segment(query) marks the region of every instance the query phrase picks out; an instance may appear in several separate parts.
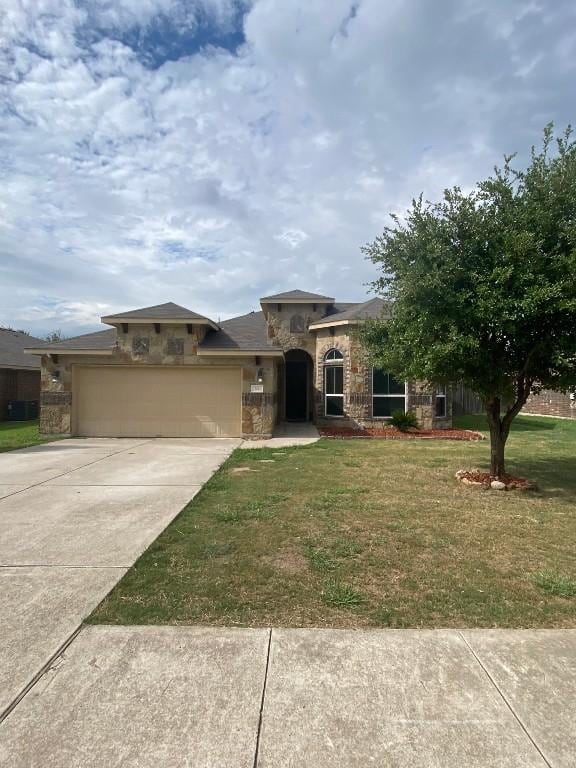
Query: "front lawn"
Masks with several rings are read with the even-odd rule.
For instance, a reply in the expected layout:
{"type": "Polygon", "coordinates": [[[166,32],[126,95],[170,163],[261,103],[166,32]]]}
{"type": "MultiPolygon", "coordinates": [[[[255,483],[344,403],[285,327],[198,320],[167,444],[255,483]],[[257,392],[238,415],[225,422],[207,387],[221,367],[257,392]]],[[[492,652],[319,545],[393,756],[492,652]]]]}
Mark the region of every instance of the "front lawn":
{"type": "MultiPolygon", "coordinates": [[[[293,449],[237,451],[147,551],[90,618],[91,623],[240,625],[247,626],[387,627],[576,626],[576,422],[520,416],[509,442],[509,471],[536,480],[539,492],[498,492],[461,486],[453,477],[456,469],[488,466],[489,442],[323,440],[311,446],[293,449]],[[252,471],[233,472],[242,466],[252,471]]],[[[486,430],[482,418],[468,417],[457,426],[486,430]]]]}
{"type": "Polygon", "coordinates": [[[55,438],[44,438],[39,434],[38,421],[34,420],[33,421],[17,422],[0,422],[0,452],[4,452],[27,447],[43,443],[55,438]]]}

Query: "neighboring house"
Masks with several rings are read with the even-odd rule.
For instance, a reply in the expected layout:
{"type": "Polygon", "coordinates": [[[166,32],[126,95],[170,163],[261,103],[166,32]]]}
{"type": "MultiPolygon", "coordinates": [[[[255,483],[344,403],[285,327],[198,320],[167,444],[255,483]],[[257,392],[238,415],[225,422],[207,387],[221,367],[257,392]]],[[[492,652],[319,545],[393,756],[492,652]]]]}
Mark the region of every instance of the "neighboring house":
{"type": "Polygon", "coordinates": [[[24,353],[25,348],[37,343],[42,345],[43,342],[22,332],[4,328],[0,328],[0,421],[5,420],[8,414],[7,408],[9,400],[33,400],[38,401],[40,396],[40,361],[24,353]]]}
{"type": "Polygon", "coordinates": [[[381,299],[342,304],[329,297],[296,290],[260,299],[261,310],[219,323],[172,303],[117,314],[101,318],[111,329],[29,349],[30,354],[42,354],[41,428],[44,433],[95,436],[225,436],[270,437],[277,421],[313,421],[318,424],[363,425],[385,424],[395,409],[413,409],[423,427],[450,426],[450,403],[443,391],[433,392],[411,383],[397,382],[385,372],[374,371],[366,365],[354,330],[365,318],[378,316],[387,309],[381,299]]]}
{"type": "Polygon", "coordinates": [[[532,394],[528,399],[523,409],[523,413],[531,415],[541,415],[576,419],[576,400],[573,394],[564,393],[551,390],[544,390],[537,394],[532,394]]]}

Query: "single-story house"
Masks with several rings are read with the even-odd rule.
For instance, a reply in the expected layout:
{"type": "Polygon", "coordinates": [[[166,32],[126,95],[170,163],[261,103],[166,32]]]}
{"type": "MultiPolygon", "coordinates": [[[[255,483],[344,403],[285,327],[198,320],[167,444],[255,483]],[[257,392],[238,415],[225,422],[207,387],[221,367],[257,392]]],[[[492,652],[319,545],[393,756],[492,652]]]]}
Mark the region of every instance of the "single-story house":
{"type": "Polygon", "coordinates": [[[451,406],[445,390],[432,391],[413,382],[399,382],[386,372],[368,367],[354,329],[367,318],[379,316],[388,309],[379,297],[360,303],[341,303],[327,296],[295,290],[261,298],[261,310],[218,323],[193,311],[172,303],[102,317],[110,329],[28,349],[28,353],[42,355],[41,432],[89,436],[264,437],[272,435],[275,424],[281,421],[312,421],[320,425],[367,426],[386,423],[395,409],[414,410],[422,427],[443,427],[451,424],[451,406]]]}
{"type": "Polygon", "coordinates": [[[43,342],[23,332],[5,328],[0,328],[0,422],[8,417],[8,403],[12,400],[19,400],[38,401],[40,397],[40,360],[25,354],[24,349],[36,344],[43,344],[43,342]]]}

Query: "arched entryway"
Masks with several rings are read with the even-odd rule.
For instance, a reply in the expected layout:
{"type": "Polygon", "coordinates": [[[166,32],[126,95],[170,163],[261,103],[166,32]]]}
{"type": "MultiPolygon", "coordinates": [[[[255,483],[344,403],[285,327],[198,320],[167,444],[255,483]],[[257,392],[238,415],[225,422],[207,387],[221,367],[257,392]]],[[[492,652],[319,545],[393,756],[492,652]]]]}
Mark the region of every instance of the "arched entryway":
{"type": "Polygon", "coordinates": [[[284,398],[285,408],[285,421],[309,421],[312,417],[312,404],[313,361],[310,355],[302,349],[293,349],[285,353],[285,394],[284,398]]]}

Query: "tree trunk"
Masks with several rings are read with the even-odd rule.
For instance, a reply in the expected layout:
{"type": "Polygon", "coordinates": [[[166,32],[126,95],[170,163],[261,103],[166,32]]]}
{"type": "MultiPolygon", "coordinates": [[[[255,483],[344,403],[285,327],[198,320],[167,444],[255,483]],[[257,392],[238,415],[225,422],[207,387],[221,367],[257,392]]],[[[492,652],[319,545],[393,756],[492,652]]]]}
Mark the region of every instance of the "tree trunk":
{"type": "MultiPolygon", "coordinates": [[[[505,447],[513,420],[518,414],[527,400],[531,390],[533,382],[532,377],[527,377],[524,371],[519,374],[516,384],[516,400],[508,406],[503,416],[501,414],[501,399],[497,397],[484,400],[489,425],[491,445],[490,474],[495,479],[500,479],[505,472],[505,447]]],[[[527,360],[525,367],[529,364],[527,360]]]]}
{"type": "Polygon", "coordinates": [[[505,472],[505,446],[509,433],[510,425],[507,420],[502,419],[500,413],[501,403],[499,398],[495,398],[486,405],[490,434],[491,447],[490,452],[490,474],[493,478],[500,479],[505,472]]]}

